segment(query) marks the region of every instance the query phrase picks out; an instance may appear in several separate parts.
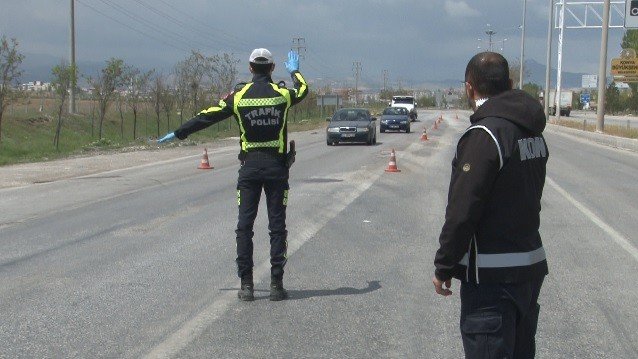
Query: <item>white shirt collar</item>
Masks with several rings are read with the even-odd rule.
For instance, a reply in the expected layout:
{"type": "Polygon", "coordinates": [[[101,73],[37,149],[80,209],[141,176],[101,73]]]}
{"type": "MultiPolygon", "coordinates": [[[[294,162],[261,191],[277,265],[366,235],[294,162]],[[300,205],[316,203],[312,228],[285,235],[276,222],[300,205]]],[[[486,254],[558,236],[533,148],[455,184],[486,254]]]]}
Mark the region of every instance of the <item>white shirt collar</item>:
{"type": "Polygon", "coordinates": [[[489,98],[480,98],[475,101],[476,103],[476,108],[478,108],[486,102],[489,98]]]}

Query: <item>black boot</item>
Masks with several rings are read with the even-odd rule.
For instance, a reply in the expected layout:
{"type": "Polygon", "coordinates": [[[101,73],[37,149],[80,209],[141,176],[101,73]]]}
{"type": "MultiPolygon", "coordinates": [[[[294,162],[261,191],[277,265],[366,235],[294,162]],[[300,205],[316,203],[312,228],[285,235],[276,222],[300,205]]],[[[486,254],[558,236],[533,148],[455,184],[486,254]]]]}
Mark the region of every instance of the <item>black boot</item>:
{"type": "Polygon", "coordinates": [[[252,275],[247,275],[241,278],[241,287],[238,293],[238,298],[242,301],[254,301],[254,287],[252,275]]]}
{"type": "Polygon", "coordinates": [[[288,294],[287,292],[283,287],[283,282],[282,278],[278,278],[273,277],[271,278],[270,295],[270,300],[273,301],[280,301],[288,298],[288,294]]]}

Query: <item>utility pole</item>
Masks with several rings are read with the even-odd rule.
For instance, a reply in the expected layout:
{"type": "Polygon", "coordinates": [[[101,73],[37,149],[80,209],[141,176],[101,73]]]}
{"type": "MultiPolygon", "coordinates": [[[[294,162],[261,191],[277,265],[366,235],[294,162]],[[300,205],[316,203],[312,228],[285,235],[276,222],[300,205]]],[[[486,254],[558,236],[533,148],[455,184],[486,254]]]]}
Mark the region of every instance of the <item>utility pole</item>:
{"type": "Polygon", "coordinates": [[[487,24],[488,28],[489,29],[484,32],[489,36],[489,51],[492,52],[492,36],[496,34],[496,32],[495,31],[491,29],[491,25],[489,24],[487,24]]]}
{"type": "MultiPolygon", "coordinates": [[[[292,39],[292,43],[291,50],[295,51],[299,56],[300,60],[305,58],[305,57],[302,53],[302,49],[305,54],[306,50],[305,38],[299,37],[297,37],[292,39]]],[[[293,122],[297,120],[297,106],[295,106],[293,110],[293,122]]]]}
{"type": "Polygon", "coordinates": [[[383,88],[384,94],[387,90],[387,84],[388,76],[388,72],[387,70],[383,70],[383,88]]]}
{"type": "Polygon", "coordinates": [[[299,37],[297,37],[292,39],[292,43],[291,50],[295,51],[299,56],[301,60],[304,56],[302,53],[302,49],[304,54],[306,51],[306,47],[305,38],[299,37]]]}
{"type": "Polygon", "coordinates": [[[608,35],[610,12],[610,0],[605,0],[604,3],[601,41],[599,66],[598,81],[598,96],[597,117],[596,132],[602,133],[604,130],[605,94],[606,80],[607,52],[608,48],[608,35]]]}
{"type": "Polygon", "coordinates": [[[565,4],[565,0],[561,0],[561,9],[559,15],[559,27],[560,25],[558,40],[558,51],[557,55],[558,59],[557,66],[557,77],[556,92],[554,102],[556,110],[555,113],[557,122],[560,120],[561,95],[562,75],[562,63],[563,41],[564,32],[565,24],[564,26],[565,4]]]}
{"type": "Polygon", "coordinates": [[[525,30],[526,10],[526,6],[527,0],[523,0],[523,17],[522,22],[521,45],[520,65],[519,84],[519,89],[523,90],[524,72],[524,57],[525,35],[525,30]]]}
{"type": "Polygon", "coordinates": [[[72,69],[73,73],[72,82],[70,87],[69,106],[69,113],[72,114],[76,113],[75,94],[75,89],[77,85],[77,79],[76,81],[77,74],[77,70],[75,67],[75,26],[74,22],[75,18],[74,13],[74,0],[70,0],[70,65],[72,69]]]}
{"type": "Polygon", "coordinates": [[[554,0],[549,0],[549,17],[548,24],[547,43],[546,66],[545,78],[544,101],[544,111],[546,120],[550,119],[549,118],[549,97],[550,85],[551,63],[552,38],[553,26],[554,0]]]}
{"type": "Polygon", "coordinates": [[[360,61],[357,61],[353,62],[353,70],[355,78],[355,106],[359,105],[358,104],[358,88],[359,80],[362,68],[361,63],[360,61]]]}

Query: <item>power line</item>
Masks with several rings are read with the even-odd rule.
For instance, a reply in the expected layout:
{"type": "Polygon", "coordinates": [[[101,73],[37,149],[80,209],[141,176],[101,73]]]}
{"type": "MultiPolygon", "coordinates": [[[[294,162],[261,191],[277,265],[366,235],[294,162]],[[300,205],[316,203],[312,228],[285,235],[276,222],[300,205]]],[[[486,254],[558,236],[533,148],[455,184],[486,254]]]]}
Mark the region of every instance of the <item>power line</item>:
{"type": "Polygon", "coordinates": [[[180,34],[170,31],[160,26],[154,24],[150,21],[144,18],[131,13],[128,9],[120,5],[107,0],[98,0],[109,7],[114,10],[138,23],[147,27],[156,32],[166,36],[172,37],[173,40],[180,42],[184,42],[188,44],[191,48],[208,48],[208,45],[201,43],[196,42],[196,40],[192,40],[185,37],[180,34]]]}
{"type": "Polygon", "coordinates": [[[179,25],[183,27],[189,28],[197,32],[199,36],[204,37],[208,40],[213,42],[218,43],[226,47],[230,47],[233,49],[238,50],[238,47],[231,42],[215,38],[208,34],[209,31],[202,31],[191,24],[192,23],[185,22],[163,11],[158,9],[147,3],[141,0],[134,0],[135,2],[154,13],[161,17],[168,19],[179,25]]]}
{"type": "Polygon", "coordinates": [[[214,30],[217,33],[222,34],[226,36],[234,39],[233,41],[239,42],[246,46],[250,46],[250,43],[245,40],[223,30],[219,28],[216,28],[208,24],[203,22],[189,14],[180,9],[181,8],[176,7],[169,2],[165,0],[157,0],[164,4],[168,7],[175,11],[180,13],[185,16],[191,19],[197,23],[201,26],[205,28],[214,30]]]}
{"type": "Polygon", "coordinates": [[[160,38],[156,37],[141,30],[135,28],[111,16],[84,2],[84,0],[75,0],[81,4],[92,10],[98,14],[103,16],[137,33],[153,39],[157,41],[180,51],[189,52],[190,50],[167,42],[160,38]]]}

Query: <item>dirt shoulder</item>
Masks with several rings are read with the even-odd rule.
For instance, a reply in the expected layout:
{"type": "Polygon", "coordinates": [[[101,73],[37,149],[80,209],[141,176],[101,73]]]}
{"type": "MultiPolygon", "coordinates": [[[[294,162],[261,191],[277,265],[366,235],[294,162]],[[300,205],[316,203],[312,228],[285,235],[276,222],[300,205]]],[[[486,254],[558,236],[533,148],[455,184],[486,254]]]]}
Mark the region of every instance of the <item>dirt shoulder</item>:
{"type": "Polygon", "coordinates": [[[0,167],[0,189],[4,188],[19,187],[40,183],[52,182],[63,179],[84,176],[114,170],[147,164],[181,157],[201,155],[204,148],[213,149],[233,145],[237,146],[238,137],[232,137],[199,144],[177,142],[166,146],[149,146],[121,149],[94,153],[57,160],[42,162],[11,165],[0,167]]]}

